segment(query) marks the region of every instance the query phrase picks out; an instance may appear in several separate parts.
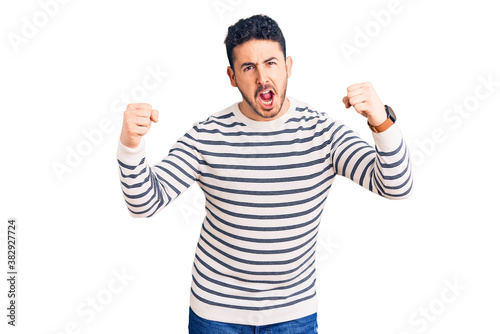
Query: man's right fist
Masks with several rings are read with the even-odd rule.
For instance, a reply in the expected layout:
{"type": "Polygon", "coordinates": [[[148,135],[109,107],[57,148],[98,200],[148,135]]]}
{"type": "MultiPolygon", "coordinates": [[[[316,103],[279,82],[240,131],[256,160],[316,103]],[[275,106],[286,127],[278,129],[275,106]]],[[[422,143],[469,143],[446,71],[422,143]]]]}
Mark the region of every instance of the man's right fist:
{"type": "Polygon", "coordinates": [[[159,114],[158,110],[153,110],[151,105],[146,103],[132,103],[127,105],[127,107],[124,113],[122,129],[120,140],[122,144],[130,148],[135,148],[139,145],[141,137],[145,135],[149,130],[151,126],[151,121],[157,123],[159,114]]]}

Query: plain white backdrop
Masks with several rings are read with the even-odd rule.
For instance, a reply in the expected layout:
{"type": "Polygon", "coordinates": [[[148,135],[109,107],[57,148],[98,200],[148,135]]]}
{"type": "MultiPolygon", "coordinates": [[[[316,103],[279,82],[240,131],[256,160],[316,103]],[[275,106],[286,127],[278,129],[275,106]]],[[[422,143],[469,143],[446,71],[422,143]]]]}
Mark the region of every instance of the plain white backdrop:
{"type": "Polygon", "coordinates": [[[192,261],[204,214],[202,193],[196,183],[154,218],[132,219],[127,212],[119,184],[116,151],[126,100],[151,103],[161,114],[146,137],[148,162],[154,165],[193,124],[241,99],[238,90],[230,86],[226,73],[228,63],[223,42],[229,25],[254,14],[267,14],[278,22],[287,40],[287,54],[295,60],[287,93],[346,123],[373,144],[365,119],[341,103],[348,85],[370,80],[384,103],[392,106],[414,159],[414,195],[406,201],[392,201],[381,198],[339,176],[331,188],[321,224],[317,254],[319,312],[319,333],[363,333],[406,334],[429,333],[491,333],[500,331],[499,215],[498,134],[500,95],[500,60],[498,11],[491,1],[368,0],[346,1],[252,1],[248,0],[124,1],[31,0],[3,3],[0,7],[1,43],[0,197],[0,263],[5,278],[7,259],[6,242],[7,220],[14,216],[18,222],[18,266],[17,327],[7,326],[7,280],[0,282],[1,333],[187,333],[189,294],[192,261]]]}

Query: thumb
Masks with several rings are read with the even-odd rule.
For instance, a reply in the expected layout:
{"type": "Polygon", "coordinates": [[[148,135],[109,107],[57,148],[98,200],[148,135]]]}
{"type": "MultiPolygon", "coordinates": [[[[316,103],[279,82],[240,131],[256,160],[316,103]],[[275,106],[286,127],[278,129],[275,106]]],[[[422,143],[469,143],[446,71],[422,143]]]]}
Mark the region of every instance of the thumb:
{"type": "Polygon", "coordinates": [[[158,121],[159,116],[159,112],[156,110],[152,110],[150,118],[153,122],[157,123],[158,121]]]}
{"type": "Polygon", "coordinates": [[[348,108],[352,105],[349,102],[349,98],[347,96],[344,96],[343,100],[342,98],[342,102],[345,104],[345,108],[348,108]]]}

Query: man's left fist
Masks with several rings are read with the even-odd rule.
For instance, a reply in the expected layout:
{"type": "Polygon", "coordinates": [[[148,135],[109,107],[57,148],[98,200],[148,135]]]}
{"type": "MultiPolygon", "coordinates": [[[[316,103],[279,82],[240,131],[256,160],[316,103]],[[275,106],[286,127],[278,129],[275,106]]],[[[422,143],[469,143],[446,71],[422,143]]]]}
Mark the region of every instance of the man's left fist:
{"type": "Polygon", "coordinates": [[[353,106],[358,113],[366,117],[367,117],[369,123],[373,126],[377,126],[383,123],[387,118],[387,114],[385,110],[385,106],[381,101],[370,82],[366,82],[362,83],[354,84],[347,88],[347,95],[342,100],[346,108],[353,106]]]}

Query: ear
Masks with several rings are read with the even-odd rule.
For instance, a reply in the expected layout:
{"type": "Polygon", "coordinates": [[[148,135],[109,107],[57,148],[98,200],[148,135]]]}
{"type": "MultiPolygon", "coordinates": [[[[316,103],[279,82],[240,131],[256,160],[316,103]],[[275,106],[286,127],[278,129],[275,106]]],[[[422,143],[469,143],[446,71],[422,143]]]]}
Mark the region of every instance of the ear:
{"type": "Polygon", "coordinates": [[[230,79],[231,84],[233,87],[237,87],[236,81],[235,79],[235,75],[233,70],[230,65],[229,67],[228,65],[227,70],[227,74],[230,79]]]}
{"type": "Polygon", "coordinates": [[[287,71],[288,77],[288,78],[290,77],[292,72],[291,73],[293,62],[292,58],[289,55],[286,59],[285,63],[287,71]]]}

